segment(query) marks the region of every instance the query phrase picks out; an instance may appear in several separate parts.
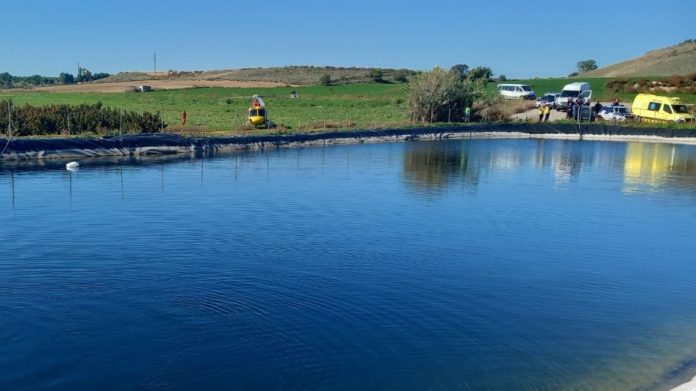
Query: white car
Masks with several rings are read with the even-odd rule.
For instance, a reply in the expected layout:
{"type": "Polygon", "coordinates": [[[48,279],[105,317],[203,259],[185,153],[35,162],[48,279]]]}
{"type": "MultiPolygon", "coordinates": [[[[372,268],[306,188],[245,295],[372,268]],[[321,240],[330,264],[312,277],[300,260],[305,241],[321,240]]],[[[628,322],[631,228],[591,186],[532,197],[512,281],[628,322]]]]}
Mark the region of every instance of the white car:
{"type": "Polygon", "coordinates": [[[602,107],[602,108],[597,115],[601,119],[609,121],[624,121],[629,118],[632,118],[632,115],[630,111],[626,106],[622,105],[610,105],[602,107]]]}
{"type": "Polygon", "coordinates": [[[523,99],[532,100],[536,99],[536,94],[529,85],[523,84],[500,84],[496,86],[498,92],[504,99],[523,99]]]}
{"type": "Polygon", "coordinates": [[[544,103],[552,108],[555,108],[555,99],[561,94],[559,93],[545,93],[542,97],[537,100],[535,104],[537,108],[538,108],[544,104],[544,103]]]}

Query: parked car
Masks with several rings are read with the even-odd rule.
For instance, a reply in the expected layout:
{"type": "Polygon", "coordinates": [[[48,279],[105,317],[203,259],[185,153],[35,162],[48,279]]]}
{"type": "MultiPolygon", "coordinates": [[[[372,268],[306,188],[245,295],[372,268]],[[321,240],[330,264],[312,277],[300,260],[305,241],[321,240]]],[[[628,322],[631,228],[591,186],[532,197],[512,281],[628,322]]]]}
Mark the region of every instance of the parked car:
{"type": "Polygon", "coordinates": [[[529,85],[521,84],[498,84],[497,89],[498,93],[503,97],[507,99],[527,99],[531,100],[536,99],[536,94],[529,85]]]}
{"type": "Polygon", "coordinates": [[[606,106],[603,106],[597,115],[601,119],[609,121],[625,121],[633,116],[630,111],[626,106],[622,105],[610,105],[606,106]]]}
{"type": "Polygon", "coordinates": [[[544,103],[552,108],[555,108],[555,99],[561,94],[559,93],[546,93],[540,98],[536,101],[536,108],[540,107],[544,103]]]}

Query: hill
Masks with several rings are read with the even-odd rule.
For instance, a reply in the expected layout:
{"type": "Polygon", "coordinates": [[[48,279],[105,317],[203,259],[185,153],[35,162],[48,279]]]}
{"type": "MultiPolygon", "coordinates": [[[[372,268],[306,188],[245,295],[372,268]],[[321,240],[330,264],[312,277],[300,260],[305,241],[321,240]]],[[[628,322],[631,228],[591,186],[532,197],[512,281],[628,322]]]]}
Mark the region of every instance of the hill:
{"type": "Polygon", "coordinates": [[[286,86],[295,87],[320,84],[320,78],[324,75],[329,75],[332,85],[345,85],[361,83],[374,82],[373,72],[377,69],[382,73],[382,80],[387,83],[397,81],[416,73],[416,71],[406,70],[348,67],[285,66],[287,67],[253,68],[204,71],[189,71],[143,72],[122,72],[112,76],[87,83],[44,87],[35,88],[40,91],[67,92],[122,92],[131,90],[138,85],[148,85],[157,90],[165,90],[200,87],[259,88],[282,87],[286,86]]]}
{"type": "Polygon", "coordinates": [[[651,51],[642,56],[618,63],[600,68],[596,70],[580,74],[578,77],[620,77],[684,75],[696,73],[696,40],[688,40],[677,45],[661,49],[651,51]]]}
{"type": "MultiPolygon", "coordinates": [[[[97,82],[104,83],[131,81],[158,80],[195,81],[211,81],[260,82],[289,85],[317,85],[322,75],[329,75],[334,84],[351,84],[372,81],[371,74],[376,68],[340,67],[328,66],[324,67],[306,66],[287,66],[285,67],[250,68],[204,71],[171,71],[154,73],[144,72],[123,72],[97,82]]],[[[409,75],[416,72],[407,70],[379,69],[383,74],[384,80],[393,80],[398,73],[405,73],[409,75]]]]}

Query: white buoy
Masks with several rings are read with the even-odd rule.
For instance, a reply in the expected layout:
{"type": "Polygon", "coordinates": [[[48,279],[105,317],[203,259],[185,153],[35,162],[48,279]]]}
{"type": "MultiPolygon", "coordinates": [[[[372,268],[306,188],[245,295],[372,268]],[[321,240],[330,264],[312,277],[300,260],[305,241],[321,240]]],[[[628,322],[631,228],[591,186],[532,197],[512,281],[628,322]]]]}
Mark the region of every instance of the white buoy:
{"type": "Polygon", "coordinates": [[[74,161],[66,164],[66,169],[69,170],[77,170],[79,167],[79,163],[74,161]]]}

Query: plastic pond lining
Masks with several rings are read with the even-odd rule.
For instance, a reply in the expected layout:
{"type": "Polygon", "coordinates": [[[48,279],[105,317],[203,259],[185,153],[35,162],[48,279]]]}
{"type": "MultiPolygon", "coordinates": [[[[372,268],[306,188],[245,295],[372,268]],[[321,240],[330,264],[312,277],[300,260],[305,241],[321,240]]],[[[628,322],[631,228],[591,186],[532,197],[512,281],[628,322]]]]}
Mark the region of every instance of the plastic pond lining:
{"type": "Polygon", "coordinates": [[[564,138],[590,136],[605,136],[609,139],[625,136],[641,136],[665,139],[671,142],[683,142],[696,140],[696,129],[640,128],[599,124],[578,125],[572,124],[552,124],[478,124],[463,126],[433,127],[398,129],[341,131],[304,134],[219,137],[188,137],[171,134],[152,134],[132,135],[119,137],[51,139],[22,138],[9,140],[0,138],[0,148],[2,160],[73,159],[108,156],[113,157],[166,155],[185,153],[198,153],[239,150],[254,150],[302,145],[349,143],[359,143],[369,141],[397,141],[423,139],[438,139],[493,136],[498,137],[533,137],[543,135],[549,138],[564,138]]]}

